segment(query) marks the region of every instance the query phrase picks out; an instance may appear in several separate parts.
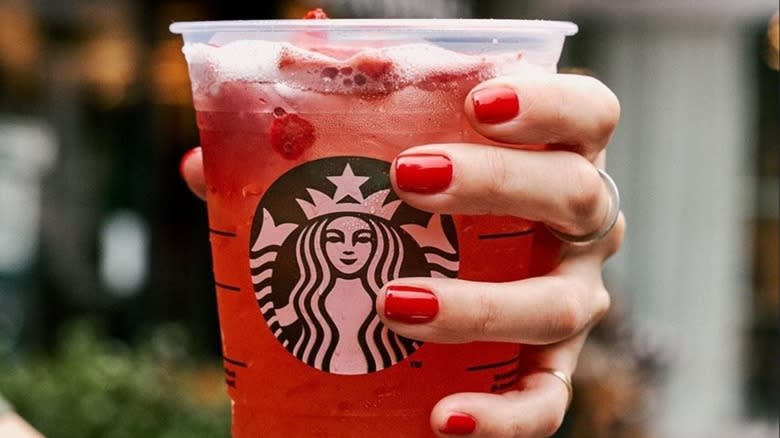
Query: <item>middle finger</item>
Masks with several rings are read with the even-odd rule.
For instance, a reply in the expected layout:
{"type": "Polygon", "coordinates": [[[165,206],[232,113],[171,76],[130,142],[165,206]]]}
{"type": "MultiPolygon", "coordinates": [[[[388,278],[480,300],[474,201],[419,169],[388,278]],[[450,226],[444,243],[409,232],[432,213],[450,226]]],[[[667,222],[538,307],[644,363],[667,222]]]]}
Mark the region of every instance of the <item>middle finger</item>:
{"type": "Polygon", "coordinates": [[[601,228],[610,210],[610,197],[607,189],[596,169],[589,161],[576,153],[564,151],[530,151],[483,145],[463,144],[437,144],[410,148],[395,159],[391,176],[396,192],[409,204],[419,209],[441,213],[477,215],[481,214],[508,215],[546,223],[557,230],[573,235],[584,235],[601,228]]]}

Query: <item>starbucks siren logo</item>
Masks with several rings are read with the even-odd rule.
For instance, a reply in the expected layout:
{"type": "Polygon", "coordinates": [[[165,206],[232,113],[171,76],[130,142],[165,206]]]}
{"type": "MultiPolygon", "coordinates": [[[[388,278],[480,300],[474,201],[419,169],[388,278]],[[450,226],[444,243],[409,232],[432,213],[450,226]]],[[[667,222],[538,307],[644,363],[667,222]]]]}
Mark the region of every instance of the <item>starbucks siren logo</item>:
{"type": "Polygon", "coordinates": [[[313,161],[294,168],[278,179],[269,189],[258,206],[253,225],[250,253],[252,280],[260,309],[273,334],[291,354],[312,367],[335,374],[362,374],[381,370],[399,362],[419,348],[421,342],[405,338],[391,331],[381,322],[374,309],[375,298],[385,283],[400,277],[456,277],[459,262],[454,228],[451,217],[423,212],[405,204],[391,191],[388,176],[389,164],[379,160],[355,157],[337,157],[313,161]]]}

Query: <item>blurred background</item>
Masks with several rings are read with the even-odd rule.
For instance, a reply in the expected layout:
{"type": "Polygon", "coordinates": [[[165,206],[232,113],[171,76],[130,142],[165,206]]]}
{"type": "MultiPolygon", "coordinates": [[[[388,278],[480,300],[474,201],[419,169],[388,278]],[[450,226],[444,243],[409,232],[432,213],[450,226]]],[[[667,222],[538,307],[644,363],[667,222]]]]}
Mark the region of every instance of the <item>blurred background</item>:
{"type": "Polygon", "coordinates": [[[351,0],[230,2],[211,0],[0,0],[0,391],[30,423],[50,437],[229,436],[229,408],[224,389],[204,204],[190,195],[178,174],[179,157],[199,142],[180,38],[169,33],[168,24],[178,20],[299,17],[312,6],[322,6],[335,17],[470,17],[566,19],[579,23],[580,33],[567,41],[560,69],[594,75],[611,87],[622,100],[623,118],[610,147],[608,169],[620,185],[630,230],[621,253],[609,262],[604,275],[614,298],[613,309],[591,338],[575,377],[576,399],[559,437],[623,438],[772,437],[778,436],[780,272],[778,151],[778,24],[774,0],[525,0],[351,0]]]}

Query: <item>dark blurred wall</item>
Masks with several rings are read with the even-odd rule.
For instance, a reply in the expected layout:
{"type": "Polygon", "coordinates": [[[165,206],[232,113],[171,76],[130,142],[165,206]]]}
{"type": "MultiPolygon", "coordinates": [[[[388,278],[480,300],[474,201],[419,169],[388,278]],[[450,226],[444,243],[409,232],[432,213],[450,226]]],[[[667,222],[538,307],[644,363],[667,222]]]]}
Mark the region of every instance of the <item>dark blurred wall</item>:
{"type": "Polygon", "coordinates": [[[181,154],[199,143],[180,38],[166,29],[173,20],[271,18],[277,16],[278,1],[248,3],[207,1],[145,2],[122,1],[108,2],[82,0],[71,2],[8,1],[0,4],[0,122],[37,126],[52,133],[56,159],[50,169],[41,176],[41,200],[25,198],[22,207],[40,206],[39,221],[34,225],[40,236],[32,262],[11,272],[0,272],[0,336],[3,349],[55,344],[58,330],[65,321],[78,317],[92,317],[107,326],[113,334],[129,340],[162,321],[184,323],[205,351],[218,352],[218,331],[211,276],[205,206],[188,192],[177,171],[181,154]]]}

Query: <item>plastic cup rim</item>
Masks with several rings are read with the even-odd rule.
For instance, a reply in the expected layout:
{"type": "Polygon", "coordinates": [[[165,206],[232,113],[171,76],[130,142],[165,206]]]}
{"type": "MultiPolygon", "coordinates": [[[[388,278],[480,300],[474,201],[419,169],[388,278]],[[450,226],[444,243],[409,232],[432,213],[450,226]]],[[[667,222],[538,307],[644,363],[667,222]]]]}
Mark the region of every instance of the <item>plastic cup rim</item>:
{"type": "Polygon", "coordinates": [[[290,19],[282,20],[236,20],[214,21],[185,21],[172,23],[169,28],[172,33],[180,34],[210,32],[292,32],[301,30],[376,31],[388,30],[399,31],[443,31],[450,32],[457,31],[467,33],[471,31],[479,31],[516,32],[520,34],[532,32],[543,32],[568,36],[576,34],[579,27],[574,23],[567,21],[516,19],[421,19],[413,18],[411,19],[339,19],[317,20],[290,19]]]}

